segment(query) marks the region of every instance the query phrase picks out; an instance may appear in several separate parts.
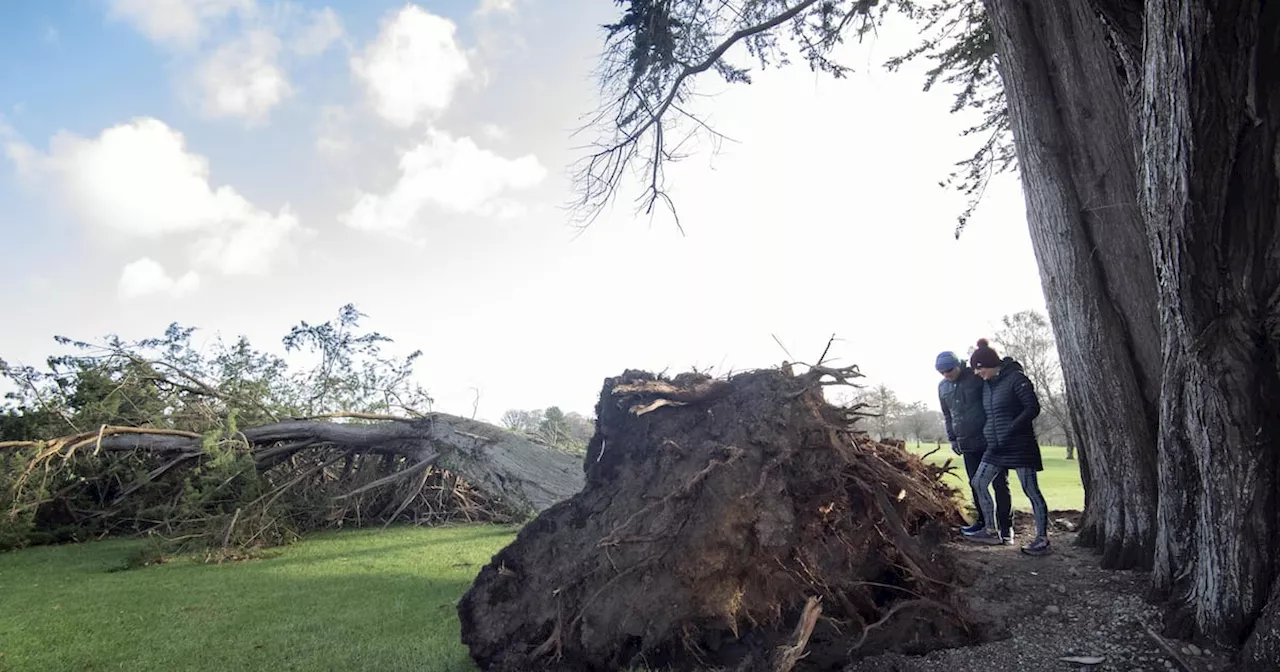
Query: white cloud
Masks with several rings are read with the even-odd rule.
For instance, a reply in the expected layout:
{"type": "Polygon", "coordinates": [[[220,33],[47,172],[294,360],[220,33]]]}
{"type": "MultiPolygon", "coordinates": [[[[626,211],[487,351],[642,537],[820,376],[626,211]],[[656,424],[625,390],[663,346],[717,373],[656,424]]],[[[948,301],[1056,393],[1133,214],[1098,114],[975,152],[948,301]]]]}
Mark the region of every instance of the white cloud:
{"type": "Polygon", "coordinates": [[[328,7],[310,13],[310,23],[302,32],[293,39],[291,45],[293,50],[301,56],[315,56],[324,52],[344,35],[344,27],[336,12],[328,7]]]}
{"type": "Polygon", "coordinates": [[[161,264],[146,256],[125,266],[121,274],[118,285],[119,296],[125,300],[153,294],[167,294],[178,297],[195,290],[199,287],[199,277],[195,272],[189,272],[176,281],[170,277],[161,264]]]}
{"type": "Polygon", "coordinates": [[[422,143],[402,155],[400,162],[401,176],[389,192],[382,195],[362,193],[353,208],[342,217],[347,226],[360,230],[392,232],[405,232],[429,204],[451,211],[466,214],[510,216],[519,212],[510,202],[500,199],[504,192],[534,187],[546,177],[547,171],[531,153],[512,160],[477,146],[469,137],[454,139],[440,131],[430,130],[422,143]]]}
{"type": "Polygon", "coordinates": [[[270,111],[294,91],[276,60],[281,46],[280,40],[270,31],[258,29],[249,32],[241,38],[219,47],[197,72],[197,80],[203,92],[203,112],[212,117],[239,116],[252,125],[265,121],[270,111]]]}
{"type": "Polygon", "coordinates": [[[499,13],[514,14],[516,10],[516,0],[481,0],[479,6],[476,11],[476,15],[483,16],[499,13]]]}
{"type": "Polygon", "coordinates": [[[448,108],[456,88],[464,81],[473,76],[465,54],[456,39],[456,26],[449,20],[432,14],[415,5],[407,5],[384,21],[377,37],[365,49],[363,53],[350,59],[352,72],[364,83],[374,109],[387,121],[397,126],[408,127],[448,108]]]}
{"type": "Polygon", "coordinates": [[[274,216],[249,202],[230,186],[210,187],[207,158],[187,151],[184,135],[153,118],[139,118],[129,123],[107,128],[97,138],[85,139],[63,131],[52,137],[48,156],[27,147],[17,154],[37,173],[52,177],[70,206],[84,223],[110,232],[148,239],[198,231],[205,234],[195,259],[224,273],[251,273],[262,267],[260,261],[285,243],[288,234],[299,229],[297,219],[287,205],[274,216]],[[243,248],[248,244],[259,246],[251,252],[243,248]]]}
{"type": "Polygon", "coordinates": [[[97,138],[87,139],[62,131],[51,139],[49,156],[33,156],[41,169],[56,176],[74,206],[87,223],[121,233],[144,237],[153,237],[175,232],[206,228],[226,219],[244,200],[228,186],[213,191],[208,184],[208,166],[205,157],[187,152],[183,135],[156,119],[143,118],[103,130],[97,138]]]}
{"type": "Polygon", "coordinates": [[[340,154],[346,151],[350,145],[349,133],[347,129],[348,114],[342,106],[322,106],[317,128],[316,150],[324,154],[340,154]]]}
{"type": "Polygon", "coordinates": [[[15,130],[5,122],[4,118],[0,115],[0,139],[3,143],[5,153],[19,174],[25,175],[32,173],[34,166],[34,152],[32,148],[23,142],[15,130]]]}
{"type": "Polygon", "coordinates": [[[17,172],[22,175],[28,175],[34,172],[34,167],[36,159],[35,152],[30,146],[18,141],[11,141],[5,143],[5,150],[7,156],[13,164],[17,172]]]}
{"type": "Polygon", "coordinates": [[[501,126],[494,124],[486,124],[482,126],[481,130],[484,135],[490,139],[495,140],[502,140],[506,139],[508,135],[506,130],[501,126]]]}
{"type": "Polygon", "coordinates": [[[243,213],[242,221],[225,234],[207,236],[196,242],[194,258],[197,264],[215,269],[226,275],[263,275],[273,267],[273,263],[291,234],[299,230],[298,218],[287,206],[275,217],[260,211],[243,213]]]}
{"type": "Polygon", "coordinates": [[[221,19],[234,11],[249,15],[257,11],[255,0],[109,0],[109,12],[112,17],[124,20],[153,41],[175,48],[194,48],[208,32],[208,24],[221,19]]]}

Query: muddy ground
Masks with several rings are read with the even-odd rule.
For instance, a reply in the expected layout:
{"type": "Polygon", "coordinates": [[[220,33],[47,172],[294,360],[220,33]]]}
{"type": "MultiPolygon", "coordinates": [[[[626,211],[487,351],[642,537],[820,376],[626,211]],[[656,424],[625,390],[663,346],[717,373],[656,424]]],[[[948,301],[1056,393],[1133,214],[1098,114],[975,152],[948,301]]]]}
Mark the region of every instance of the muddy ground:
{"type": "Polygon", "coordinates": [[[1006,636],[999,640],[962,648],[939,650],[918,657],[888,654],[860,660],[846,668],[846,672],[1018,672],[1066,670],[1089,670],[1130,672],[1175,670],[1209,672],[1232,669],[1227,653],[1208,651],[1184,642],[1162,640],[1176,653],[1176,657],[1155,640],[1161,623],[1159,609],[1143,599],[1149,581],[1145,572],[1100,570],[1093,551],[1076,547],[1072,528],[1079,515],[1057,511],[1051,516],[1053,555],[1037,558],[1021,554],[1018,548],[1030,540],[1034,531],[1028,516],[1018,515],[1016,545],[991,547],[957,541],[948,543],[968,569],[976,573],[976,581],[961,592],[974,611],[994,620],[1006,636]],[[1102,658],[1091,664],[1063,661],[1064,657],[1102,658]]]}

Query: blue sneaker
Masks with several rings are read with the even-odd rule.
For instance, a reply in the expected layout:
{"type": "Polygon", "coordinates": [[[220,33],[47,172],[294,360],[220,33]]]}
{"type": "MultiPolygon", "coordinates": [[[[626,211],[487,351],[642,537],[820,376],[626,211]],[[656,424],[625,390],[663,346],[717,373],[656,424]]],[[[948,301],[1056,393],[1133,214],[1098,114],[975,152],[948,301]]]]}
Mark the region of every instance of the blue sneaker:
{"type": "Polygon", "coordinates": [[[960,528],[960,532],[966,536],[970,536],[982,531],[986,528],[981,520],[968,526],[960,528]]]}
{"type": "Polygon", "coordinates": [[[1033,556],[1042,556],[1050,554],[1052,551],[1051,547],[1047,539],[1043,537],[1038,537],[1031,543],[1020,550],[1025,554],[1033,556]]]}
{"type": "Polygon", "coordinates": [[[966,540],[986,545],[1001,545],[1004,543],[1003,539],[998,533],[993,530],[983,530],[968,536],[966,540]]]}

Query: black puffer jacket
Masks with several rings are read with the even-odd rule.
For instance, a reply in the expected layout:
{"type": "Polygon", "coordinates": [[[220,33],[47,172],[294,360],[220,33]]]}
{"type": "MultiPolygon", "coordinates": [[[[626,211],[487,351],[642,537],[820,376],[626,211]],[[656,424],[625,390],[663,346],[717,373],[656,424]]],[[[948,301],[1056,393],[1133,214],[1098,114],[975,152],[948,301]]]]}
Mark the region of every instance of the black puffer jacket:
{"type": "Polygon", "coordinates": [[[961,453],[982,453],[986,448],[986,441],[983,433],[985,421],[983,402],[984,381],[975,374],[970,367],[962,365],[960,376],[954,382],[944,378],[939,384],[938,393],[948,439],[961,453]]]}
{"type": "Polygon", "coordinates": [[[1041,453],[1032,423],[1041,410],[1033,384],[1025,375],[1020,364],[1011,358],[1007,357],[1003,360],[1000,373],[985,383],[983,394],[983,405],[986,417],[984,431],[987,447],[983,460],[997,466],[1009,468],[1032,468],[1040,472],[1043,468],[1041,453]]]}

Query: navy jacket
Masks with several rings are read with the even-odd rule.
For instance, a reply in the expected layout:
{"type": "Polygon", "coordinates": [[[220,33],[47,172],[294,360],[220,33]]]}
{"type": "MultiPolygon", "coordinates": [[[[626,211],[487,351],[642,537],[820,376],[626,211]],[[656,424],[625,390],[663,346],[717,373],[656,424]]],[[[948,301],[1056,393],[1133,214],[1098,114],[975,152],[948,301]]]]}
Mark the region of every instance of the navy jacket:
{"type": "Polygon", "coordinates": [[[1037,471],[1043,470],[1040,448],[1032,423],[1041,410],[1033,384],[1025,375],[1020,364],[1007,356],[1003,361],[1000,374],[985,383],[983,393],[983,404],[986,416],[984,431],[987,447],[983,460],[997,466],[1008,468],[1032,468],[1037,471]]]}
{"type": "Polygon", "coordinates": [[[983,432],[986,417],[983,405],[984,381],[980,378],[966,365],[962,365],[960,376],[954,382],[943,378],[937,389],[948,440],[962,453],[982,453],[986,448],[986,441],[983,432]]]}

